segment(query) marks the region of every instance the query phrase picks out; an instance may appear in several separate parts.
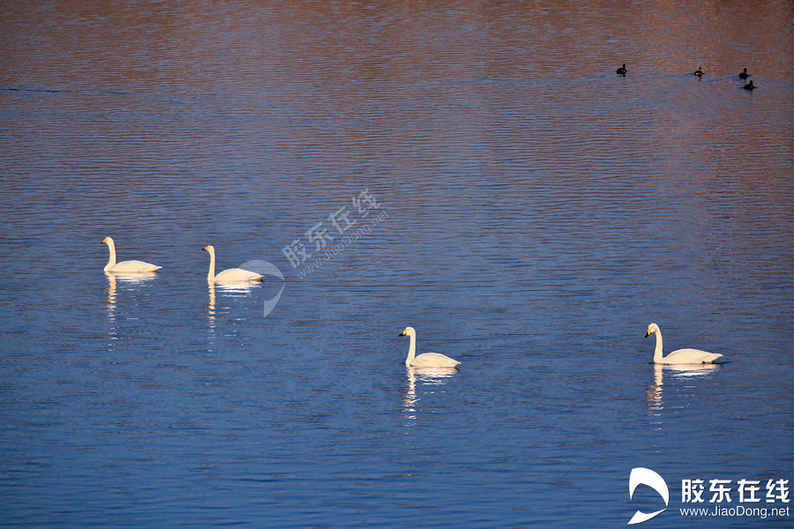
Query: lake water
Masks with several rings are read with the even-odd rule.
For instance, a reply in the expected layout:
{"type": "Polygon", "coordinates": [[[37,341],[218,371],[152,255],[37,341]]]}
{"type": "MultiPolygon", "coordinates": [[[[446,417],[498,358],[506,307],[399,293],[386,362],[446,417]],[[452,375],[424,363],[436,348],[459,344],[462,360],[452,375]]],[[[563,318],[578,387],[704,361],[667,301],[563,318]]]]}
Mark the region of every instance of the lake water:
{"type": "Polygon", "coordinates": [[[463,2],[275,3],[262,6],[152,3],[97,7],[13,3],[0,18],[0,206],[3,211],[0,264],[0,525],[11,527],[472,527],[623,527],[635,511],[661,510],[664,500],[643,484],[629,500],[628,481],[632,467],[650,467],[670,486],[669,507],[644,527],[793,526],[794,515],[762,520],[759,516],[682,517],[684,480],[706,480],[705,505],[786,507],[782,496],[767,504],[767,480],[794,479],[794,28],[791,2],[706,2],[698,6],[645,2],[586,8],[574,3],[520,5],[463,2]],[[732,362],[710,370],[653,368],[653,338],[642,338],[652,320],[662,326],[666,351],[691,346],[725,354],[732,362]],[[276,267],[261,287],[208,289],[206,244],[215,244],[220,269],[263,260],[276,267]],[[409,324],[418,330],[418,350],[444,352],[464,363],[457,374],[406,371],[407,339],[396,336],[409,324]],[[142,259],[164,266],[153,279],[105,276],[107,235],[115,238],[120,259],[142,259]],[[709,502],[710,479],[731,479],[732,502],[709,502]],[[761,504],[738,503],[740,479],[759,480],[761,504]],[[759,89],[748,93],[736,75],[746,65],[759,89]],[[700,82],[690,74],[700,64],[708,73],[700,82]],[[629,76],[613,73],[625,61],[629,76]]]}

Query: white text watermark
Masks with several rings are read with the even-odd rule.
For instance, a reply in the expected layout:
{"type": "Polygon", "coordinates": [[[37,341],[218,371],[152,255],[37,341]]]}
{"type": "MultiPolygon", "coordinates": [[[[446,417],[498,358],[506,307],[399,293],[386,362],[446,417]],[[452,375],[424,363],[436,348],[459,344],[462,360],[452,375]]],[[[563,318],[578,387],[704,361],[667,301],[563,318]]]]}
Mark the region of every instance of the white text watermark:
{"type": "MultiPolygon", "coordinates": [[[[781,478],[761,479],[749,479],[743,478],[735,481],[728,479],[713,478],[709,479],[693,478],[681,479],[681,506],[678,513],[683,517],[720,517],[765,519],[774,518],[786,518],[790,516],[790,489],[789,480],[781,478]]],[[[635,491],[639,485],[645,485],[655,491],[664,502],[664,507],[651,513],[637,510],[626,524],[631,525],[645,522],[665,511],[670,504],[669,491],[667,484],[659,474],[649,468],[637,467],[632,469],[629,478],[629,500],[633,499],[635,491]]]]}

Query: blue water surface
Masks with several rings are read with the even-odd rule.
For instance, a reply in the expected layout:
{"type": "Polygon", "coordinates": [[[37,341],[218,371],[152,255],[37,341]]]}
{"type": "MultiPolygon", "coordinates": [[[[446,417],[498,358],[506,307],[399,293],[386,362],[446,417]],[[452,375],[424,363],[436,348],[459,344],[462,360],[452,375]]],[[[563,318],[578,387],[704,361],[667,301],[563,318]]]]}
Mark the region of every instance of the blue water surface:
{"type": "Polygon", "coordinates": [[[429,5],[317,3],[247,7],[216,4],[91,6],[13,4],[2,17],[0,87],[0,270],[0,527],[418,527],[623,527],[636,510],[661,510],[664,501],[644,485],[629,500],[628,477],[632,467],[652,468],[670,489],[669,507],[644,527],[791,527],[794,518],[749,516],[683,517],[681,480],[731,479],[735,507],[737,480],[794,480],[794,150],[794,86],[790,2],[666,6],[646,3],[591,8],[564,4],[508,6],[463,1],[429,5]],[[695,347],[725,354],[731,361],[713,369],[671,369],[650,365],[654,339],[642,337],[651,321],[661,325],[666,350],[695,347]],[[206,244],[215,244],[220,269],[266,260],[280,271],[253,288],[208,287],[206,244]],[[405,369],[408,340],[397,336],[407,324],[417,328],[419,352],[440,351],[463,362],[459,373],[424,373],[405,369]],[[153,278],[107,276],[104,236],[113,236],[121,259],[141,259],[164,266],[153,278]],[[736,74],[747,65],[760,88],[748,93],[736,74]],[[708,74],[699,81],[690,74],[700,64],[708,74]],[[613,74],[625,61],[630,75],[613,74]]]}

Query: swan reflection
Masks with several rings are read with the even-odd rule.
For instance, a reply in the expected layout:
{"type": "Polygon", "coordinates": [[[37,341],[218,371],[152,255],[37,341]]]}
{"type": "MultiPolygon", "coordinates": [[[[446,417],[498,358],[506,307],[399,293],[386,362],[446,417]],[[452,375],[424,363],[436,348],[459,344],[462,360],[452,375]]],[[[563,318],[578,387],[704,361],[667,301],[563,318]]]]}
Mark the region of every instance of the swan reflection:
{"type": "Polygon", "coordinates": [[[119,283],[133,287],[150,281],[157,277],[157,274],[153,272],[135,273],[124,273],[104,272],[108,279],[107,302],[109,309],[115,309],[116,301],[116,292],[119,283]]]}
{"type": "Polygon", "coordinates": [[[109,338],[111,342],[117,340],[118,331],[116,322],[117,289],[123,285],[129,290],[134,290],[143,284],[152,280],[158,276],[153,272],[126,273],[110,272],[105,272],[108,282],[106,301],[106,310],[109,327],[109,338]]]}
{"type": "Polygon", "coordinates": [[[216,315],[216,288],[219,293],[228,297],[247,297],[251,292],[253,288],[257,288],[259,285],[249,284],[224,284],[218,283],[208,282],[208,319],[213,327],[216,315]]]}
{"type": "Polygon", "coordinates": [[[216,299],[215,284],[212,282],[208,282],[208,294],[209,298],[208,303],[208,321],[210,333],[213,338],[214,336],[216,310],[215,312],[216,299]]]}
{"type": "Polygon", "coordinates": [[[416,419],[417,409],[417,405],[420,399],[417,395],[416,389],[417,379],[423,386],[440,386],[446,384],[446,379],[452,377],[460,372],[454,368],[418,368],[408,367],[406,370],[408,380],[408,384],[403,401],[403,411],[407,418],[412,421],[416,419]]]}
{"type": "Polygon", "coordinates": [[[215,283],[215,284],[208,282],[209,285],[221,292],[229,295],[229,297],[241,297],[249,295],[253,289],[260,288],[261,284],[259,283],[215,283]]]}
{"type": "Polygon", "coordinates": [[[259,288],[261,284],[253,283],[229,283],[227,284],[208,281],[208,299],[207,314],[209,337],[210,343],[215,344],[216,319],[221,313],[228,312],[232,305],[223,305],[223,298],[240,298],[250,296],[251,292],[254,288],[259,288]]]}
{"type": "Polygon", "coordinates": [[[649,410],[653,416],[660,416],[661,412],[664,408],[664,397],[663,392],[665,370],[668,376],[668,382],[671,381],[689,379],[695,379],[706,376],[720,369],[720,364],[668,365],[654,364],[654,383],[649,386],[647,393],[648,406],[649,410]]]}

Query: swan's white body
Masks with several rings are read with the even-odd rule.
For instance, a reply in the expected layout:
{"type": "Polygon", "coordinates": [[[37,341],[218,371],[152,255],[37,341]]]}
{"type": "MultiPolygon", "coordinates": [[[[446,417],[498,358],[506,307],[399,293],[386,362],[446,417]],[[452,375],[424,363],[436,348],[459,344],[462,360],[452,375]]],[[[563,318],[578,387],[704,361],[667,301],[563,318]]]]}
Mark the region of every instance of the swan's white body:
{"type": "Polygon", "coordinates": [[[451,358],[439,353],[426,353],[415,356],[416,344],[416,333],[415,329],[409,326],[403,330],[400,336],[408,335],[410,339],[409,351],[405,361],[405,365],[410,368],[457,368],[461,363],[451,358]]]}
{"type": "Polygon", "coordinates": [[[208,245],[202,248],[210,254],[210,262],[207,281],[217,283],[241,283],[260,282],[264,276],[254,272],[238,268],[225,269],[216,275],[215,272],[215,251],[213,245],[208,245]]]}
{"type": "Polygon", "coordinates": [[[106,272],[135,274],[153,272],[163,267],[138,260],[130,260],[116,263],[116,253],[114,241],[111,237],[106,237],[101,241],[108,246],[109,252],[109,258],[104,270],[106,272]]]}
{"type": "Polygon", "coordinates": [[[663,356],[663,342],[661,332],[659,326],[655,323],[651,323],[648,327],[645,337],[646,338],[652,334],[656,334],[656,342],[653,359],[653,364],[663,364],[667,365],[676,364],[710,364],[721,363],[726,360],[722,354],[716,353],[712,353],[700,350],[688,348],[676,350],[670,353],[666,356],[663,356]]]}

